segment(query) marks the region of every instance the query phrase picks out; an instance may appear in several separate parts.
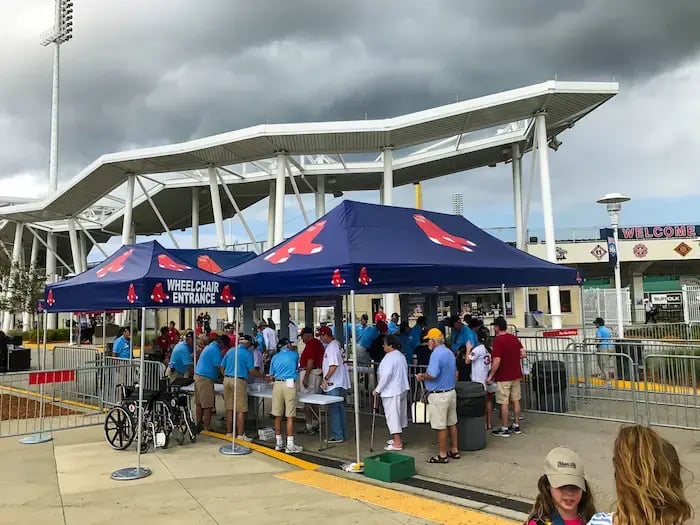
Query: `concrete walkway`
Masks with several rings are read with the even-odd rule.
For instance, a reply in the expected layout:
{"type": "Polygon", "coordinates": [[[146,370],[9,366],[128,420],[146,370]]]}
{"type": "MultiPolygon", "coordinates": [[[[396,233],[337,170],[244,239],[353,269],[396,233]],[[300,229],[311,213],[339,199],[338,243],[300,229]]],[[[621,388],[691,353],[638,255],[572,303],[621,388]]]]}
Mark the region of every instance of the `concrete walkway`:
{"type": "Polygon", "coordinates": [[[111,472],[122,467],[135,466],[135,451],[113,451],[105,443],[99,426],[55,433],[53,442],[37,445],[20,445],[15,437],[0,440],[3,468],[0,474],[0,524],[30,523],[39,525],[70,524],[112,524],[123,521],[131,525],[158,523],[180,525],[229,523],[238,518],[253,522],[275,523],[388,524],[454,523],[506,525],[512,522],[452,505],[340,478],[312,470],[303,470],[256,452],[246,456],[228,457],[219,454],[220,440],[202,435],[196,443],[145,454],[142,463],[154,471],[150,477],[138,481],[118,482],[110,479],[111,472]]]}

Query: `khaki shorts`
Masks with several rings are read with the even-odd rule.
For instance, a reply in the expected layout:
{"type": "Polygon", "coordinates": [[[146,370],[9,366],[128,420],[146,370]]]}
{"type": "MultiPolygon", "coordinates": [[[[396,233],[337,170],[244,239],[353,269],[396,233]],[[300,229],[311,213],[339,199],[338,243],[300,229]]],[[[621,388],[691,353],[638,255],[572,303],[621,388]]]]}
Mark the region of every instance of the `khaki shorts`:
{"type": "Polygon", "coordinates": [[[435,430],[444,430],[448,427],[454,426],[457,422],[456,399],[456,392],[454,389],[447,392],[435,393],[430,393],[428,400],[428,412],[430,419],[431,428],[435,430]]]}
{"type": "Polygon", "coordinates": [[[308,383],[308,387],[304,387],[303,380],[306,374],[306,370],[303,370],[300,372],[298,384],[299,392],[304,393],[308,393],[315,394],[319,393],[322,376],[322,370],[317,368],[318,369],[312,369],[309,379],[308,383]]]}
{"type": "Polygon", "coordinates": [[[196,374],[194,375],[195,383],[194,401],[196,405],[200,405],[203,409],[214,408],[215,406],[215,398],[214,381],[206,377],[196,374]]]}
{"type": "Polygon", "coordinates": [[[234,393],[235,395],[235,409],[237,413],[244,413],[248,411],[247,381],[241,378],[225,377],[224,380],[224,397],[225,409],[229,411],[234,409],[234,393]]]}
{"type": "Polygon", "coordinates": [[[497,382],[498,386],[498,390],[496,393],[496,403],[501,405],[503,404],[507,404],[511,401],[519,401],[521,398],[521,380],[516,380],[514,381],[507,381],[497,382]]]}
{"type": "Polygon", "coordinates": [[[288,418],[295,417],[296,413],[297,395],[296,384],[292,389],[286,385],[286,381],[275,381],[272,394],[272,405],[271,414],[276,417],[284,416],[288,418]]]}

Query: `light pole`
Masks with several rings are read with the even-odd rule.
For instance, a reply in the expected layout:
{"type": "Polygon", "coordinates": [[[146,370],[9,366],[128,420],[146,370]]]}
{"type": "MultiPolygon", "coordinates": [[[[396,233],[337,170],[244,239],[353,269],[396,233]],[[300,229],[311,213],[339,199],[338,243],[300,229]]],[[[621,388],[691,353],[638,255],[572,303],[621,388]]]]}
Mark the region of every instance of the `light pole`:
{"type": "Polygon", "coordinates": [[[612,229],[616,253],[616,261],[614,267],[617,315],[618,338],[624,338],[624,327],[621,286],[620,265],[620,253],[618,247],[618,230],[621,207],[622,203],[629,201],[630,198],[619,193],[610,193],[597,200],[597,203],[606,205],[612,229]]]}
{"type": "Polygon", "coordinates": [[[60,44],[67,42],[72,38],[73,20],[73,0],[55,0],[55,16],[54,25],[42,34],[41,46],[54,45],[52,104],[50,148],[49,179],[49,192],[57,192],[58,184],[58,116],[60,49],[60,44]]]}

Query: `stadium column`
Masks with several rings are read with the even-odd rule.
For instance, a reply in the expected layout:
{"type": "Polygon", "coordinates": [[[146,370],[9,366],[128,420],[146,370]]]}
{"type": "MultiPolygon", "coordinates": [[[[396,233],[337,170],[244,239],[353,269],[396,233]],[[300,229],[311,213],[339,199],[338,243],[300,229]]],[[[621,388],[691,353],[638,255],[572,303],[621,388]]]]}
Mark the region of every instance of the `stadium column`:
{"type": "Polygon", "coordinates": [[[280,314],[279,333],[279,337],[282,338],[286,337],[295,342],[297,341],[292,339],[289,333],[289,322],[290,318],[289,313],[289,302],[283,299],[280,304],[280,314]]]}
{"type": "Polygon", "coordinates": [[[318,219],[322,217],[326,213],[325,198],[326,198],[325,191],[325,176],[319,175],[317,178],[317,185],[315,197],[315,204],[316,218],[318,219]]]}
{"type": "MultiPolygon", "coordinates": [[[[514,143],[511,147],[513,185],[514,207],[514,218],[516,237],[516,247],[522,251],[527,251],[526,236],[524,229],[523,204],[522,191],[522,157],[520,149],[520,144],[514,143]]],[[[529,292],[527,287],[521,288],[523,311],[523,327],[525,313],[528,308],[528,296],[529,292]]],[[[512,298],[513,306],[516,304],[515,298],[512,298]]],[[[517,315],[514,307],[513,309],[513,316],[517,315]]]]}
{"type": "MultiPolygon", "coordinates": [[[[541,192],[547,261],[557,264],[552,198],[551,194],[547,131],[546,126],[546,114],[538,113],[535,118],[535,135],[539,165],[541,192]]],[[[561,328],[562,324],[559,286],[549,286],[550,311],[552,328],[561,328]]]]}
{"type": "Polygon", "coordinates": [[[343,306],[343,296],[335,296],[334,313],[334,329],[335,337],[342,345],[346,345],[347,343],[345,336],[344,329],[343,317],[344,313],[343,306]]]}
{"type": "MultiPolygon", "coordinates": [[[[17,222],[16,224],[14,241],[12,255],[12,266],[20,264],[22,251],[22,247],[23,223],[17,222]]],[[[5,333],[14,328],[14,314],[9,311],[4,312],[2,327],[5,333]]],[[[12,281],[12,274],[14,270],[11,267],[9,280],[12,281]]],[[[5,293],[10,295],[10,290],[5,293]]]]}
{"type": "MultiPolygon", "coordinates": [[[[35,270],[38,257],[39,246],[39,242],[37,237],[33,236],[31,251],[30,255],[29,268],[31,271],[35,270]]],[[[30,313],[25,311],[22,316],[23,331],[27,331],[30,326],[30,322],[31,318],[30,313]]],[[[31,307],[33,311],[36,305],[32,304],[31,307]]]]}
{"type": "Polygon", "coordinates": [[[274,245],[281,243],[284,239],[284,211],[286,187],[286,176],[287,154],[280,151],[277,155],[277,166],[275,187],[274,228],[274,245]]]}
{"type": "MultiPolygon", "coordinates": [[[[384,147],[382,151],[383,153],[383,174],[381,194],[381,201],[383,205],[389,206],[393,205],[393,153],[391,147],[384,147]]],[[[383,295],[383,306],[387,317],[397,311],[396,298],[396,294],[392,293],[388,293],[383,295]]]]}
{"type": "Polygon", "coordinates": [[[81,272],[87,271],[87,259],[88,251],[87,242],[87,238],[83,232],[79,231],[77,233],[81,267],[81,272]]]}
{"type": "Polygon", "coordinates": [[[267,237],[266,250],[271,249],[275,244],[274,240],[275,216],[275,204],[276,188],[275,181],[270,181],[269,189],[268,212],[268,230],[267,237]]]}
{"type": "MultiPolygon", "coordinates": [[[[46,278],[48,283],[52,283],[56,281],[56,235],[52,232],[47,232],[47,240],[46,261],[46,278]]],[[[53,313],[48,315],[47,320],[47,329],[53,330],[57,328],[57,314],[53,313]]]]}
{"type": "Polygon", "coordinates": [[[191,225],[192,235],[192,249],[199,249],[199,210],[200,206],[199,201],[199,192],[200,188],[196,186],[191,188],[192,194],[192,206],[191,219],[192,227],[191,225]]]}
{"type": "Polygon", "coordinates": [[[312,299],[304,299],[304,326],[314,328],[314,307],[315,301],[312,299]]]}
{"type": "Polygon", "coordinates": [[[253,314],[255,309],[255,304],[254,300],[244,298],[242,301],[243,311],[242,326],[240,327],[240,331],[246,334],[252,335],[252,331],[254,323],[255,323],[253,314]]]}
{"type": "Polygon", "coordinates": [[[78,274],[82,272],[82,265],[80,255],[80,251],[75,221],[73,218],[69,218],[67,221],[69,231],[69,235],[72,258],[74,274],[78,274]]]}
{"type": "Polygon", "coordinates": [[[217,249],[224,249],[226,245],[224,223],[220,197],[217,173],[215,167],[210,165],[208,169],[210,192],[212,207],[216,229],[217,249]]]}

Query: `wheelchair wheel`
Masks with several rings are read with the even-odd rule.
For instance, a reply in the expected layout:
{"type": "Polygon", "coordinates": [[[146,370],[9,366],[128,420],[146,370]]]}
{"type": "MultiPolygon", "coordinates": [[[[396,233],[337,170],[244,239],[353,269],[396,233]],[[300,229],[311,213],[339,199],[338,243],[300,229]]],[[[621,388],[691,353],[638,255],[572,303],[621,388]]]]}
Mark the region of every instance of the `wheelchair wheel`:
{"type": "Polygon", "coordinates": [[[118,406],[111,409],[106,416],[104,426],[104,431],[105,439],[111,447],[117,450],[124,450],[130,446],[134,439],[136,434],[134,421],[131,416],[124,408],[118,406]]]}

